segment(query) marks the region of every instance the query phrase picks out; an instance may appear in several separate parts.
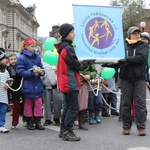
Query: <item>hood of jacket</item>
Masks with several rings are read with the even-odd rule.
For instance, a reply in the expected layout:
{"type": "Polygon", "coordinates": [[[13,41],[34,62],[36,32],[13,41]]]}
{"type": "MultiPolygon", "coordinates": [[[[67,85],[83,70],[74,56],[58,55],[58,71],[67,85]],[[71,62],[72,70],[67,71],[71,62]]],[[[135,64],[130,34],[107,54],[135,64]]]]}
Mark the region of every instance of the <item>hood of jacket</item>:
{"type": "Polygon", "coordinates": [[[61,53],[62,49],[66,47],[68,45],[72,46],[73,48],[72,41],[64,40],[60,43],[59,44],[55,44],[55,46],[58,51],[58,53],[61,53]]]}

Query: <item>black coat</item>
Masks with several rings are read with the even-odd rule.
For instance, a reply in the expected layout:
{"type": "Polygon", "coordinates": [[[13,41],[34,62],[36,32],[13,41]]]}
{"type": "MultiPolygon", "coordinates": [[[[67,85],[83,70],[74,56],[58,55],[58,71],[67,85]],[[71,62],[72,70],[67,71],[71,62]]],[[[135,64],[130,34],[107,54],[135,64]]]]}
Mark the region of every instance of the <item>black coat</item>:
{"type": "MultiPolygon", "coordinates": [[[[22,77],[19,76],[16,71],[16,66],[13,66],[11,65],[7,67],[8,73],[9,71],[10,78],[13,78],[14,80],[12,85],[11,88],[16,89],[18,89],[21,83],[21,81],[22,77]]],[[[11,91],[13,90],[8,89],[9,97],[11,93],[12,99],[14,99],[16,97],[21,96],[21,94],[20,90],[16,91],[11,91]]]]}
{"type": "Polygon", "coordinates": [[[120,78],[124,80],[135,81],[142,80],[146,80],[146,70],[148,55],[148,45],[146,44],[142,41],[138,41],[137,43],[133,44],[132,45],[127,43],[125,47],[126,62],[121,65],[120,70],[120,78]]]}

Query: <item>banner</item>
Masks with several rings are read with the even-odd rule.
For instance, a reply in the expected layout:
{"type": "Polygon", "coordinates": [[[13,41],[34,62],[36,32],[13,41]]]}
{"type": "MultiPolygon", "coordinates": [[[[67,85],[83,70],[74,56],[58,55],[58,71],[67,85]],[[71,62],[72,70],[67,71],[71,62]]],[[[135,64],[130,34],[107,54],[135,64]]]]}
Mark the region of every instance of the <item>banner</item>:
{"type": "Polygon", "coordinates": [[[76,53],[79,59],[92,59],[96,57],[97,61],[104,62],[113,62],[125,57],[124,46],[123,34],[122,23],[122,8],[120,7],[100,6],[77,5],[73,4],[74,25],[76,37],[75,36],[76,46],[76,53]]]}

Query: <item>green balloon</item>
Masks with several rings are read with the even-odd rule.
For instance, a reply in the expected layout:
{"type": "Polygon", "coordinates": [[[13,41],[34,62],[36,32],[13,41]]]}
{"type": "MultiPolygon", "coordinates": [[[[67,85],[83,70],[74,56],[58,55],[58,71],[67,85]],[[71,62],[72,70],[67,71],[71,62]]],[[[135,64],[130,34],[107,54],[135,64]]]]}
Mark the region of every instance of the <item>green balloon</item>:
{"type": "Polygon", "coordinates": [[[55,48],[54,44],[57,44],[57,39],[53,37],[50,37],[46,39],[44,43],[44,50],[50,50],[51,51],[55,49],[55,48]]]}
{"type": "Polygon", "coordinates": [[[43,55],[43,60],[47,63],[51,65],[57,65],[58,61],[58,54],[55,53],[51,51],[45,51],[43,55]]]}
{"type": "Polygon", "coordinates": [[[111,78],[115,75],[115,71],[116,72],[114,68],[105,67],[102,71],[101,76],[102,78],[107,79],[111,78]]]}

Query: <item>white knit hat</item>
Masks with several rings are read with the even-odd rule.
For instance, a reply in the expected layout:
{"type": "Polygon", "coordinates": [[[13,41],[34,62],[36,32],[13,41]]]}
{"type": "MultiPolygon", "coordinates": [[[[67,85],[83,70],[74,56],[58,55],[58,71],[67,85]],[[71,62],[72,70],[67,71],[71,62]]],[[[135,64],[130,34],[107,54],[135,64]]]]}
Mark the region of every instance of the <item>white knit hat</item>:
{"type": "Polygon", "coordinates": [[[148,32],[144,32],[140,35],[145,38],[149,41],[150,41],[150,36],[148,32]]]}

